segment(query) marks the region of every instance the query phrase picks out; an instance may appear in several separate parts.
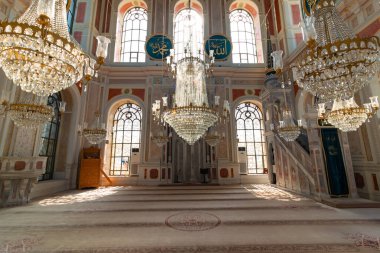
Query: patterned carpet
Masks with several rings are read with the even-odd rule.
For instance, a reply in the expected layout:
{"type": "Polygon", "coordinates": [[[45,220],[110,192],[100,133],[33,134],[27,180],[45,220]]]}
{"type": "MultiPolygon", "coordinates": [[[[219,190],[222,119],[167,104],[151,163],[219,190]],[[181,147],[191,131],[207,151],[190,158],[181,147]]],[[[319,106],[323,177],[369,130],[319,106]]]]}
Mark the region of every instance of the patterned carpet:
{"type": "Polygon", "coordinates": [[[380,252],[380,209],[335,209],[313,201],[267,185],[245,185],[241,186],[193,186],[151,187],[115,187],[67,192],[34,202],[26,206],[0,209],[0,253],[33,252],[43,253],[47,252],[106,253],[110,252],[131,253],[217,253],[279,252],[283,253],[298,252],[314,253],[325,252],[380,252]]]}

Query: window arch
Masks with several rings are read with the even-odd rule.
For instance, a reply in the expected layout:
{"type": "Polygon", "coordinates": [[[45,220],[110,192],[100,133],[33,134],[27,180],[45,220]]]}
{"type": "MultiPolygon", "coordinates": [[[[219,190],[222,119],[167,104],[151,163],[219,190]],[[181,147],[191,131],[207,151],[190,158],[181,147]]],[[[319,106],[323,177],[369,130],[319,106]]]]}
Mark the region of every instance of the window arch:
{"type": "Polygon", "coordinates": [[[59,105],[62,100],[60,93],[56,93],[49,96],[48,99],[47,105],[53,107],[53,115],[50,121],[44,125],[42,132],[41,138],[42,143],[39,154],[41,156],[47,157],[46,168],[45,173],[39,177],[39,180],[46,180],[53,179],[54,168],[55,164],[55,160],[57,145],[61,116],[59,110],[59,105]]]}
{"type": "Polygon", "coordinates": [[[136,104],[132,103],[127,103],[120,106],[116,111],[113,120],[112,142],[111,147],[111,159],[110,176],[125,176],[129,175],[130,171],[132,149],[140,149],[141,137],[141,128],[142,112],[141,107],[136,104]]]}
{"type": "MultiPolygon", "coordinates": [[[[178,11],[174,18],[174,45],[176,61],[178,61],[184,57],[184,51],[187,46],[189,41],[192,44],[190,45],[191,51],[194,56],[198,56],[199,52],[203,54],[203,39],[204,35],[203,22],[203,17],[197,9],[191,8],[185,8],[179,11],[178,11]]],[[[200,55],[201,59],[204,56],[200,55]]]]}
{"type": "Polygon", "coordinates": [[[245,147],[247,154],[247,165],[248,173],[253,174],[263,174],[266,167],[266,155],[264,134],[263,121],[262,113],[258,106],[251,102],[243,102],[237,106],[235,113],[236,120],[236,124],[238,143],[238,147],[245,147]]]}
{"type": "Polygon", "coordinates": [[[147,33],[148,18],[146,9],[139,7],[134,7],[126,12],[123,18],[122,30],[121,35],[121,41],[120,62],[145,62],[145,44],[147,33]]]}

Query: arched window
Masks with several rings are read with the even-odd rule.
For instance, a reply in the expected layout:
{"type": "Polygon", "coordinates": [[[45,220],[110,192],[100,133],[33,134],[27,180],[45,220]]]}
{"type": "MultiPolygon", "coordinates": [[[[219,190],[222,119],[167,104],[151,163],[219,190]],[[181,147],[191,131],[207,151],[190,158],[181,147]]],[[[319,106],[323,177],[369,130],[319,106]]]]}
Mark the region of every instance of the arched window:
{"type": "Polygon", "coordinates": [[[51,121],[45,124],[42,131],[42,144],[40,150],[39,155],[47,157],[46,170],[45,174],[40,176],[39,180],[46,180],[53,179],[55,159],[60,123],[60,119],[59,104],[62,100],[59,93],[56,93],[49,96],[47,105],[52,107],[54,113],[51,121]]]}
{"type": "Polygon", "coordinates": [[[240,9],[236,9],[231,12],[229,17],[230,19],[230,24],[232,44],[233,44],[232,59],[233,63],[258,63],[256,40],[254,23],[250,14],[246,10],[240,9]]]}
{"type": "Polygon", "coordinates": [[[118,108],[115,113],[113,123],[112,141],[111,148],[111,163],[110,176],[125,176],[129,175],[131,163],[131,159],[132,149],[140,149],[141,135],[141,127],[142,113],[141,108],[137,105],[133,103],[126,103],[118,108]]]}
{"type": "Polygon", "coordinates": [[[146,42],[148,20],[147,11],[143,8],[138,7],[134,7],[125,13],[123,20],[121,39],[121,47],[120,62],[145,62],[145,40],[146,42]]]}
{"type": "MultiPolygon", "coordinates": [[[[174,22],[174,46],[176,59],[174,60],[178,61],[184,57],[184,49],[190,47],[191,51],[194,56],[199,56],[199,52],[203,53],[203,39],[204,35],[203,26],[203,16],[193,9],[186,8],[181,10],[175,15],[174,22]],[[187,44],[190,42],[190,45],[187,44]]],[[[204,55],[200,55],[201,59],[204,55]]]]}
{"type": "Polygon", "coordinates": [[[266,155],[264,134],[262,114],[258,106],[250,102],[244,102],[239,105],[236,109],[235,113],[236,119],[237,134],[238,142],[238,147],[245,147],[247,154],[247,163],[248,173],[253,174],[260,174],[264,173],[264,168],[266,168],[266,155]]]}

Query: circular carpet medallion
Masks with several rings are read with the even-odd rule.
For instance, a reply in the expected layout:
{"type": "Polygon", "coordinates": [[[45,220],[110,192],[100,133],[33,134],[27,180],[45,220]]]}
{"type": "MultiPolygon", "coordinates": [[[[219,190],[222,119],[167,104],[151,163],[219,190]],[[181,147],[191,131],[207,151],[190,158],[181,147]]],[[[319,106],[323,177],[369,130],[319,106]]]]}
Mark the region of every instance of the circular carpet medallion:
{"type": "Polygon", "coordinates": [[[218,226],[221,222],[220,218],[215,215],[209,213],[201,212],[182,212],[170,216],[165,220],[165,224],[170,227],[177,230],[184,231],[202,231],[212,229],[218,226]]]}

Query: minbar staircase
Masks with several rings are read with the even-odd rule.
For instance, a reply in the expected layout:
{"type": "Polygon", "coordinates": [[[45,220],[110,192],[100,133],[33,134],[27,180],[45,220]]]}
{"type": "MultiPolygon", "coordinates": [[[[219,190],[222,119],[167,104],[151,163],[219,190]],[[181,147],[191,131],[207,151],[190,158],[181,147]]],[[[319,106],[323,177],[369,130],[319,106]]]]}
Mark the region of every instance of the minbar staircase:
{"type": "Polygon", "coordinates": [[[299,144],[301,143],[305,144],[305,140],[289,142],[283,141],[279,136],[275,135],[274,142],[274,146],[276,159],[276,176],[277,186],[288,189],[304,195],[311,196],[315,195],[315,178],[313,170],[313,164],[309,153],[308,152],[308,146],[299,144]]]}

